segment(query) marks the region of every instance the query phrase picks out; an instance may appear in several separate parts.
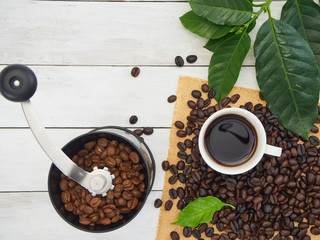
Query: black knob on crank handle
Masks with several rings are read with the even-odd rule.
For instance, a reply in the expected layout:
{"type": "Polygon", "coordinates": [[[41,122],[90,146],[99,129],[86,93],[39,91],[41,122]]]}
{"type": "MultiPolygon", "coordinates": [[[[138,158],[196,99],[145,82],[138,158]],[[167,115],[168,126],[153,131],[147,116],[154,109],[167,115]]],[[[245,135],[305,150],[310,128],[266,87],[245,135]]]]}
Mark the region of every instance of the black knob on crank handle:
{"type": "Polygon", "coordinates": [[[22,102],[27,100],[32,97],[35,92],[37,88],[37,80],[36,76],[32,70],[24,65],[18,64],[14,64],[8,66],[1,71],[0,76],[0,91],[3,96],[7,99],[11,101],[18,102],[22,102]]]}

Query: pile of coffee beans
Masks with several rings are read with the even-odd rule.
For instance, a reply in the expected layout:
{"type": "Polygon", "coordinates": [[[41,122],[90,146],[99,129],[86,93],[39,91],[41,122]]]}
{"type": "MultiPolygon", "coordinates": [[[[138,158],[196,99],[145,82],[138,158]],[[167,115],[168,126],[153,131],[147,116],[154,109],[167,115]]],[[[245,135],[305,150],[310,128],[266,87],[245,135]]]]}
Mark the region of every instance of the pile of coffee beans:
{"type": "MultiPolygon", "coordinates": [[[[278,146],[283,149],[281,157],[264,155],[258,165],[248,172],[238,175],[227,175],[219,173],[210,168],[201,157],[198,146],[198,138],[200,130],[205,120],[213,113],[231,105],[239,100],[239,94],[224,98],[219,104],[210,104],[215,95],[214,90],[209,90],[208,84],[201,86],[201,91],[196,89],[191,92],[190,100],[186,103],[190,109],[190,114],[180,121],[174,122],[177,129],[177,135],[181,140],[177,146],[177,164],[172,164],[165,160],[162,164],[163,171],[170,171],[169,183],[173,185],[169,192],[170,200],[164,199],[164,209],[168,211],[174,208],[181,210],[189,203],[199,197],[204,197],[209,195],[217,197],[227,203],[234,205],[235,209],[226,207],[214,214],[211,223],[201,224],[194,229],[187,227],[183,227],[183,236],[187,238],[192,236],[197,239],[210,238],[214,240],[245,239],[255,240],[276,239],[310,240],[310,234],[320,235],[320,175],[319,140],[316,136],[311,136],[309,141],[300,138],[295,134],[285,129],[278,121],[277,116],[273,115],[265,105],[248,102],[240,107],[256,115],[262,123],[266,131],[268,144],[278,146]],[[183,187],[174,187],[178,181],[183,184],[183,187]]],[[[170,236],[174,240],[181,239],[177,233],[173,232],[170,236]]],[[[155,207],[160,207],[163,203],[156,199],[155,207]]],[[[316,133],[320,130],[314,125],[311,133],[316,133]]],[[[320,116],[316,122],[320,122],[320,116]]]]}
{"type": "Polygon", "coordinates": [[[145,175],[142,171],[144,167],[142,161],[137,153],[129,146],[114,140],[109,141],[105,138],[101,138],[96,141],[92,141],[85,144],[83,149],[78,152],[72,159],[78,166],[89,172],[95,167],[102,168],[107,167],[115,177],[112,182],[114,189],[108,191],[106,198],[99,195],[94,197],[83,187],[61,173],[61,179],[59,184],[61,191],[61,200],[64,204],[65,209],[79,216],[79,224],[94,226],[97,224],[107,225],[118,222],[127,214],[140,208],[142,204],[142,197],[144,192],[146,192],[145,175]]]}

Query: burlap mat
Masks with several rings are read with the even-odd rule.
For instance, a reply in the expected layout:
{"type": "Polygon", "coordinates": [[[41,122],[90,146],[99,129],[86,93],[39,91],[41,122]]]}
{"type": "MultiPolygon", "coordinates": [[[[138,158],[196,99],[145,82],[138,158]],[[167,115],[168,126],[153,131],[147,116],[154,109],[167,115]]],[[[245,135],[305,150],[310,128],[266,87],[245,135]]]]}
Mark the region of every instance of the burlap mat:
{"type": "MultiPolygon", "coordinates": [[[[167,160],[168,160],[170,164],[175,164],[180,160],[177,156],[178,149],[176,144],[182,139],[176,136],[177,129],[174,125],[175,121],[179,120],[185,123],[187,122],[186,117],[190,114],[190,109],[187,105],[187,100],[193,99],[191,95],[192,90],[196,89],[201,91],[201,85],[208,82],[201,79],[184,76],[179,78],[179,80],[176,94],[177,98],[175,105],[170,135],[170,143],[167,160]]],[[[173,188],[178,189],[176,188],[183,185],[178,181],[174,186],[169,184],[168,180],[171,175],[170,171],[165,172],[165,178],[162,196],[163,205],[161,206],[159,218],[157,235],[156,240],[164,240],[171,239],[170,234],[173,230],[180,234],[180,239],[196,239],[192,236],[189,238],[185,238],[182,233],[183,227],[176,225],[172,225],[171,223],[176,221],[180,211],[176,208],[179,198],[172,200],[169,195],[169,189],[173,188]],[[170,199],[173,201],[173,208],[169,211],[164,211],[164,203],[170,199]]],[[[265,106],[266,103],[259,98],[259,91],[240,87],[234,87],[229,96],[230,97],[235,94],[240,94],[240,98],[236,104],[229,103],[233,107],[238,107],[250,101],[254,104],[261,103],[265,106]]],[[[316,240],[320,240],[320,236],[312,236],[312,239],[316,240]]],[[[204,233],[200,235],[204,239],[211,239],[206,237],[204,233]]],[[[211,104],[214,105],[217,103],[213,98],[211,104]]],[[[215,229],[215,233],[221,233],[213,226],[215,229]]],[[[316,137],[320,138],[320,133],[318,133],[316,137]]],[[[205,97],[208,93],[204,93],[205,97]]],[[[316,125],[320,128],[319,124],[316,125]]]]}

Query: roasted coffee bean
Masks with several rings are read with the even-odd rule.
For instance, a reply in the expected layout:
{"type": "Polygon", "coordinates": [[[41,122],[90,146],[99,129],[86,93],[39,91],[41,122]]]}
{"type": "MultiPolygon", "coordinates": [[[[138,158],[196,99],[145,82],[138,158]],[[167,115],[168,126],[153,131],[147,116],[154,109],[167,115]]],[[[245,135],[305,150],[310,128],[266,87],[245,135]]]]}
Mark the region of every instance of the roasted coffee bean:
{"type": "Polygon", "coordinates": [[[192,109],[196,108],[196,103],[194,101],[190,100],[187,102],[187,105],[190,106],[188,107],[192,109]]]}
{"type": "Polygon", "coordinates": [[[138,154],[136,152],[132,151],[129,155],[130,160],[134,163],[137,164],[140,162],[140,158],[138,154]]]}
{"type": "Polygon", "coordinates": [[[174,175],[170,177],[169,180],[168,180],[171,185],[175,184],[176,183],[178,179],[177,175],[174,175]]]}
{"type": "Polygon", "coordinates": [[[275,180],[275,184],[279,185],[282,184],[284,178],[283,177],[281,174],[278,174],[275,178],[274,182],[275,180]]]}
{"type": "MultiPolygon", "coordinates": [[[[219,240],[220,239],[220,235],[218,234],[213,234],[211,238],[211,240],[219,240]]],[[[241,239],[244,237],[239,237],[239,236],[237,237],[241,239]]]]}
{"type": "Polygon", "coordinates": [[[315,235],[320,235],[320,228],[316,227],[311,227],[310,232],[315,235]]]}
{"type": "Polygon", "coordinates": [[[133,124],[137,123],[138,119],[139,118],[135,115],[132,115],[129,119],[129,123],[132,124],[133,124]]]}
{"type": "Polygon", "coordinates": [[[245,109],[248,109],[246,110],[251,111],[253,106],[252,102],[247,102],[245,105],[245,109]]]}
{"type": "Polygon", "coordinates": [[[138,67],[134,67],[133,69],[132,67],[131,74],[133,77],[137,77],[140,73],[140,68],[138,67]]]}
{"type": "Polygon", "coordinates": [[[302,231],[301,229],[297,235],[299,238],[304,238],[302,237],[306,236],[308,229],[302,229],[302,231]]]}
{"type": "Polygon", "coordinates": [[[181,151],[177,153],[179,154],[177,154],[179,158],[186,159],[187,155],[187,153],[185,153],[186,147],[183,142],[179,142],[177,145],[180,150],[181,151]]]}
{"type": "Polygon", "coordinates": [[[239,227],[237,222],[233,221],[231,221],[230,224],[231,229],[236,232],[236,230],[237,232],[239,227]]]}
{"type": "Polygon", "coordinates": [[[291,214],[293,213],[293,210],[291,209],[287,209],[282,213],[284,217],[288,217],[292,215],[291,214]]]}
{"type": "Polygon", "coordinates": [[[314,184],[314,183],[316,179],[315,180],[315,175],[311,172],[309,172],[306,174],[307,178],[308,184],[314,184]]]}
{"type": "Polygon", "coordinates": [[[273,207],[269,204],[264,204],[263,207],[263,211],[266,213],[271,213],[273,211],[273,207]]]}
{"type": "Polygon", "coordinates": [[[92,198],[89,204],[90,204],[90,206],[94,208],[99,207],[100,203],[101,205],[101,199],[99,197],[95,197],[93,198],[92,198]]]}
{"type": "Polygon", "coordinates": [[[318,154],[318,149],[316,147],[312,147],[312,148],[307,149],[307,152],[309,156],[311,156],[316,157],[318,154]]]}
{"type": "Polygon", "coordinates": [[[178,173],[178,177],[177,175],[179,181],[182,183],[185,183],[186,182],[186,178],[185,174],[181,173],[178,173]]]}
{"type": "Polygon", "coordinates": [[[178,129],[184,129],[185,126],[183,122],[179,121],[177,121],[176,120],[175,125],[178,129]]]}
{"type": "Polygon", "coordinates": [[[218,223],[217,225],[216,223],[216,226],[218,230],[219,231],[223,231],[224,229],[224,225],[222,223],[218,223]]]}
{"type": "Polygon", "coordinates": [[[313,125],[311,129],[311,132],[316,133],[320,132],[319,131],[319,128],[317,126],[313,125]]]}
{"type": "Polygon", "coordinates": [[[204,99],[200,97],[197,101],[197,105],[198,111],[197,114],[199,118],[203,118],[204,116],[204,115],[203,111],[198,110],[200,109],[202,109],[204,106],[204,99]],[[201,117],[199,113],[200,112],[202,113],[201,117]]]}
{"type": "Polygon", "coordinates": [[[271,116],[267,117],[267,122],[270,123],[274,123],[278,121],[278,117],[275,115],[269,115],[271,116]]]}
{"type": "Polygon", "coordinates": [[[195,55],[189,55],[189,57],[188,55],[186,59],[188,63],[193,63],[197,61],[197,56],[195,55]]]}
{"type": "Polygon", "coordinates": [[[184,142],[185,146],[188,148],[192,148],[193,144],[193,143],[190,139],[186,139],[184,142]]]}
{"type": "Polygon", "coordinates": [[[199,232],[201,233],[205,232],[208,227],[208,224],[206,223],[201,223],[198,228],[199,232]]]}
{"type": "Polygon", "coordinates": [[[192,229],[192,234],[194,238],[199,239],[201,238],[201,234],[198,230],[194,229],[193,231],[192,229]]]}
{"type": "Polygon", "coordinates": [[[176,101],[177,98],[176,95],[171,95],[167,98],[167,102],[170,103],[172,103],[176,101]]]}
{"type": "Polygon", "coordinates": [[[178,187],[177,189],[178,197],[181,199],[183,199],[185,195],[185,192],[182,187],[178,187]]]}
{"type": "Polygon", "coordinates": [[[228,97],[226,97],[221,100],[221,104],[224,108],[225,107],[230,103],[231,99],[228,97]]]}
{"type": "Polygon", "coordinates": [[[297,149],[297,151],[299,156],[303,156],[305,152],[305,148],[302,144],[298,144],[297,149]]]}
{"type": "Polygon", "coordinates": [[[301,229],[305,229],[309,228],[309,224],[305,222],[302,222],[298,224],[298,227],[301,229]]]}
{"type": "Polygon", "coordinates": [[[127,207],[131,209],[137,208],[136,207],[138,204],[138,199],[136,198],[134,198],[130,200],[127,202],[127,207]]]}
{"type": "Polygon", "coordinates": [[[178,194],[176,190],[172,188],[169,190],[169,194],[172,199],[176,199],[178,196],[178,194]]]}
{"type": "Polygon", "coordinates": [[[199,90],[193,90],[191,94],[194,98],[200,98],[202,94],[201,93],[199,90]]]}
{"type": "Polygon", "coordinates": [[[70,212],[74,210],[74,205],[70,202],[69,202],[64,205],[64,206],[66,210],[70,212]]]}
{"type": "Polygon", "coordinates": [[[172,231],[170,234],[171,239],[174,240],[179,240],[180,238],[179,234],[175,231],[172,231]]]}
{"type": "Polygon", "coordinates": [[[170,200],[167,200],[165,203],[164,208],[167,212],[168,211],[172,208],[173,204],[174,203],[170,200]]]}
{"type": "Polygon", "coordinates": [[[263,106],[262,104],[257,104],[254,106],[254,110],[257,111],[262,110],[263,106]]]}
{"type": "Polygon", "coordinates": [[[180,160],[177,164],[177,169],[179,170],[183,170],[185,167],[185,162],[180,160]]]}
{"type": "Polygon", "coordinates": [[[300,230],[298,227],[293,227],[295,228],[291,229],[291,234],[292,236],[296,236],[300,230]]]}
{"type": "Polygon", "coordinates": [[[143,134],[143,130],[141,129],[135,129],[133,132],[139,136],[141,136],[143,134]]]}
{"type": "Polygon", "coordinates": [[[184,207],[185,206],[183,201],[181,200],[179,200],[177,204],[177,209],[182,210],[184,207]]]}
{"type": "Polygon", "coordinates": [[[187,132],[183,130],[178,130],[177,132],[177,136],[182,138],[187,136],[187,132]]]}
{"type": "Polygon", "coordinates": [[[210,227],[205,230],[205,235],[208,237],[212,237],[212,236],[214,233],[214,228],[210,227]]]}
{"type": "Polygon", "coordinates": [[[237,181],[233,178],[229,177],[231,178],[228,178],[224,181],[226,181],[226,185],[230,187],[235,187],[237,183],[237,181]]]}
{"type": "Polygon", "coordinates": [[[177,174],[178,173],[178,169],[177,169],[176,165],[172,164],[169,169],[172,174],[177,174]]]}
{"type": "Polygon", "coordinates": [[[182,67],[184,65],[184,61],[182,57],[180,56],[176,56],[175,59],[175,63],[178,67],[182,67]]]}
{"type": "Polygon", "coordinates": [[[162,162],[162,168],[165,172],[166,171],[168,170],[170,166],[169,162],[165,160],[165,161],[162,162]]]}
{"type": "Polygon", "coordinates": [[[69,203],[71,200],[71,196],[69,192],[67,191],[63,192],[61,194],[61,201],[64,203],[69,203]]]}
{"type": "Polygon", "coordinates": [[[232,99],[230,99],[232,103],[235,103],[239,100],[240,96],[239,94],[235,94],[230,98],[232,99]]]}
{"type": "Polygon", "coordinates": [[[147,135],[151,135],[154,131],[152,127],[144,127],[143,129],[143,133],[147,135]]]}
{"type": "Polygon", "coordinates": [[[191,227],[187,227],[187,226],[183,228],[183,235],[186,237],[190,237],[192,233],[192,228],[191,227]]]}
{"type": "Polygon", "coordinates": [[[208,97],[209,99],[213,99],[215,97],[216,93],[214,89],[210,89],[208,93],[208,97]]]}
{"type": "Polygon", "coordinates": [[[126,190],[122,192],[122,198],[128,201],[132,199],[134,196],[132,192],[133,191],[127,190],[126,190]]]}
{"type": "Polygon", "coordinates": [[[59,184],[60,189],[63,191],[67,191],[69,187],[68,184],[68,180],[66,179],[62,179],[59,184]]]}
{"type": "Polygon", "coordinates": [[[265,100],[260,90],[259,94],[259,98],[264,101],[265,100]]]}
{"type": "Polygon", "coordinates": [[[95,211],[94,210],[93,208],[89,206],[85,206],[83,210],[86,214],[91,214],[95,211]]]}
{"type": "Polygon", "coordinates": [[[290,235],[290,231],[286,229],[281,229],[279,232],[281,236],[289,236],[290,235]]]}
{"type": "Polygon", "coordinates": [[[209,91],[209,87],[208,84],[204,84],[201,86],[201,90],[206,93],[207,92],[209,91]]]}
{"type": "Polygon", "coordinates": [[[90,219],[82,217],[79,218],[79,223],[83,225],[89,225],[91,223],[90,219]]]}
{"type": "Polygon", "coordinates": [[[222,233],[220,237],[221,239],[222,240],[230,240],[230,239],[227,234],[223,233],[223,235],[222,233]]]}
{"type": "Polygon", "coordinates": [[[309,139],[310,143],[314,146],[318,146],[319,144],[319,139],[315,136],[310,136],[309,139]]]}

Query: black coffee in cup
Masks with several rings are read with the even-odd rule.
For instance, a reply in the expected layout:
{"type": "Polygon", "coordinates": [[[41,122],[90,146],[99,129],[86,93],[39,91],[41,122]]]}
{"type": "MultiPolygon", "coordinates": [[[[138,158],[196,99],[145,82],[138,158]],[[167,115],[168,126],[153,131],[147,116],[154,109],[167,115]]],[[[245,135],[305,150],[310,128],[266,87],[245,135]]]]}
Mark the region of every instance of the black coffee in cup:
{"type": "Polygon", "coordinates": [[[249,160],[254,153],[256,149],[257,143],[257,134],[255,129],[250,122],[243,117],[239,115],[233,114],[227,114],[219,117],[212,122],[208,127],[204,135],[204,140],[205,150],[212,160],[221,165],[233,167],[234,166],[238,166],[244,163],[249,160]]]}

